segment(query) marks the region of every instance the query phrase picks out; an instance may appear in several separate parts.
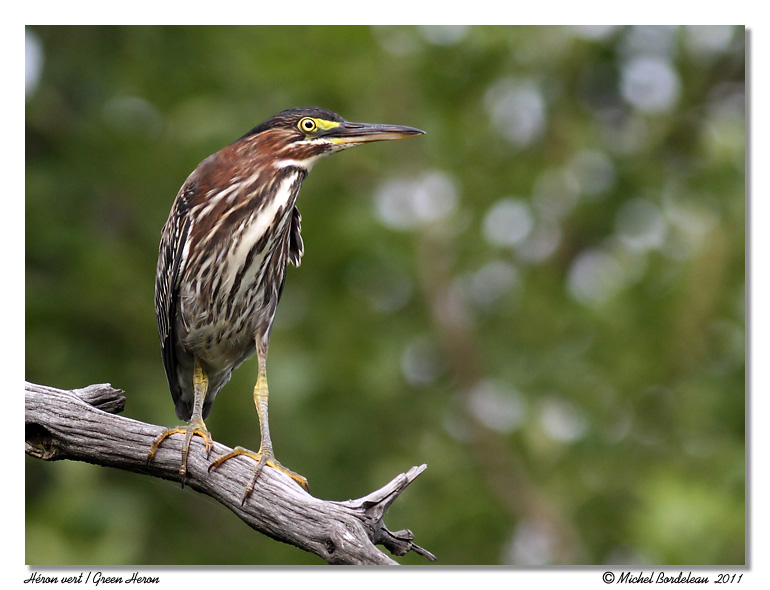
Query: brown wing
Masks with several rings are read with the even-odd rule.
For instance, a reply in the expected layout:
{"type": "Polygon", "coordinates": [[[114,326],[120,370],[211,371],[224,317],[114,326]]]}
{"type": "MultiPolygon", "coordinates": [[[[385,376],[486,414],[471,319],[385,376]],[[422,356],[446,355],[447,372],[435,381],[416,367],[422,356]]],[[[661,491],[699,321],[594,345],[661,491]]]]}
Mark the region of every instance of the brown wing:
{"type": "Polygon", "coordinates": [[[292,214],[290,231],[289,254],[289,260],[295,267],[299,267],[301,263],[301,259],[304,253],[304,246],[301,234],[301,214],[295,205],[292,214]]]}
{"type": "Polygon", "coordinates": [[[177,284],[184,262],[184,250],[189,234],[190,222],[188,212],[188,198],[195,190],[194,183],[187,183],[180,192],[175,201],[168,219],[162,231],[156,275],[155,296],[155,309],[161,345],[163,363],[172,396],[176,404],[182,393],[176,373],[177,365],[174,328],[178,302],[177,284]]]}

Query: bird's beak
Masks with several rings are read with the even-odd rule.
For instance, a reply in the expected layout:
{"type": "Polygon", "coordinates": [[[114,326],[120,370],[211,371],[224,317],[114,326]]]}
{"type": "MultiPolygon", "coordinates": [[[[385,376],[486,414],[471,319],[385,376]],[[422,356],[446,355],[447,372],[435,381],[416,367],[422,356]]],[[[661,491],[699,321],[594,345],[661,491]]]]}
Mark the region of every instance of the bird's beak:
{"type": "Polygon", "coordinates": [[[424,131],[412,127],[393,125],[343,122],[337,126],[329,129],[323,134],[334,144],[342,146],[357,145],[362,143],[378,141],[403,139],[409,137],[424,134],[424,131]]]}

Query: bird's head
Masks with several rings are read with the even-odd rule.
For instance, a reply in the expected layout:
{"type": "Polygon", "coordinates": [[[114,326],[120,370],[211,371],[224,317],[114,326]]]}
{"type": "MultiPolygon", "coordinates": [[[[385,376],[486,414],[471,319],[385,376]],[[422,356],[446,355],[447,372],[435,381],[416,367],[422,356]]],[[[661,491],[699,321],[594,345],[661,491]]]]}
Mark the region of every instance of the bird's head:
{"type": "Polygon", "coordinates": [[[376,141],[393,140],[423,134],[421,130],[405,126],[349,122],[333,112],[318,107],[289,109],[279,113],[262,123],[243,136],[240,141],[252,144],[262,152],[269,151],[276,166],[298,166],[308,170],[317,159],[344,149],[376,141]]]}

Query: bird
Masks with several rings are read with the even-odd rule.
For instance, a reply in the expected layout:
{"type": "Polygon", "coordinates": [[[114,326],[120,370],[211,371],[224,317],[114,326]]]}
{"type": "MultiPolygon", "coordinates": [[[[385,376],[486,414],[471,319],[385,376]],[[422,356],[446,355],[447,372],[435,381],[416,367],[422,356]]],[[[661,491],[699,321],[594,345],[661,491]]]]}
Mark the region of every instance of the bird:
{"type": "Polygon", "coordinates": [[[175,434],[184,434],[179,476],[184,487],[191,442],[196,435],[203,439],[208,458],[213,442],[204,420],[209,416],[214,400],[235,369],[255,353],[258,359],[257,374],[253,397],[260,427],[260,445],[257,453],[239,446],[209,464],[209,472],[235,456],[248,456],[257,462],[244,494],[245,502],[265,464],[307,488],[307,479],[282,466],[275,457],[269,428],[268,407],[267,355],[271,331],[289,264],[299,268],[304,250],[297,199],[303,181],[318,160],[342,150],[372,142],[406,138],[423,134],[422,130],[405,126],[349,122],[335,113],[319,107],[286,109],[261,123],[234,142],[203,160],[184,182],[175,199],[161,234],[155,284],[155,307],[163,363],[177,417],[187,424],[167,429],[153,441],[146,461],[149,465],[163,440],[175,434]]]}

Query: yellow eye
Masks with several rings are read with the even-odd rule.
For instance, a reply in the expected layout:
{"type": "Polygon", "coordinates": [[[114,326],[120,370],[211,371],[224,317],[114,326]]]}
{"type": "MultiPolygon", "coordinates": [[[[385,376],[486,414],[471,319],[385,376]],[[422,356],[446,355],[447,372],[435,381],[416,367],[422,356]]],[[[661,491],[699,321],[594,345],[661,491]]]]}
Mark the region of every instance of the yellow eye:
{"type": "Polygon", "coordinates": [[[298,127],[301,131],[305,133],[312,133],[317,129],[317,125],[314,119],[307,117],[299,120],[298,127]]]}

